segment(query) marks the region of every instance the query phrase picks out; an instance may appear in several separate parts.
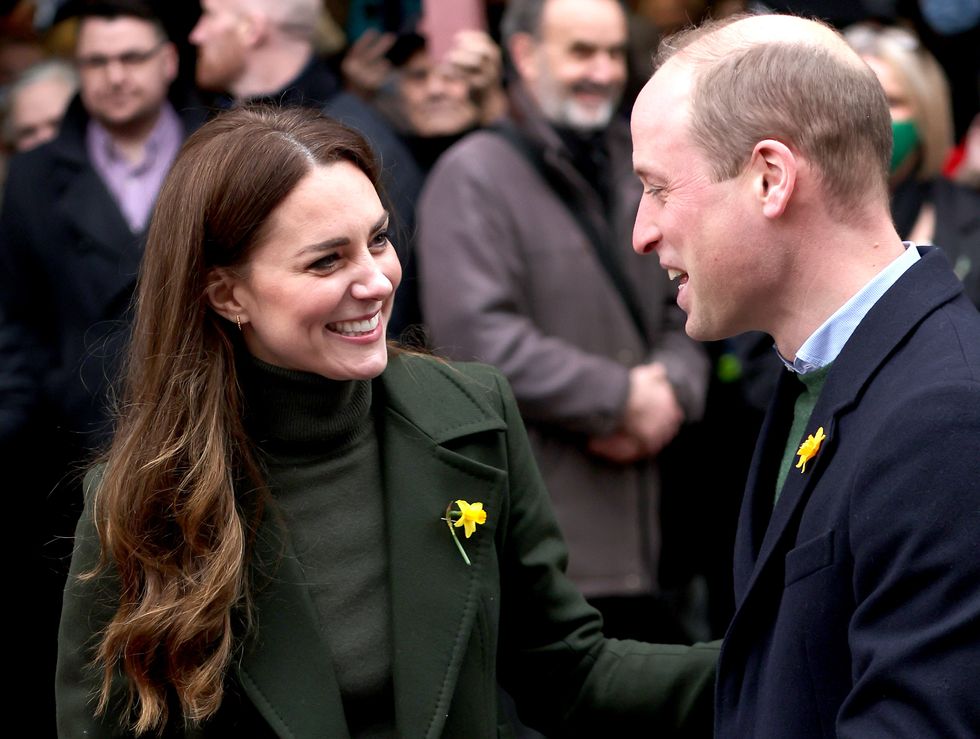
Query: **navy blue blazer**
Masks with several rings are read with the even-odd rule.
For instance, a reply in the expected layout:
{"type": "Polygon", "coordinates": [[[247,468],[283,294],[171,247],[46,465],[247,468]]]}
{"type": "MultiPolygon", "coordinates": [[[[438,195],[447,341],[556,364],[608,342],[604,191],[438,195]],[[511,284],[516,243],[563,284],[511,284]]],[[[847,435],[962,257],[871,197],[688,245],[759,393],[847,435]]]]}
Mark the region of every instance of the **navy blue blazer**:
{"type": "Polygon", "coordinates": [[[800,382],[784,372],[762,430],[749,475],[736,543],[734,575],[737,607],[721,652],[716,697],[716,737],[724,738],[889,737],[980,737],[980,375],[980,317],[938,249],[921,247],[922,259],[909,269],[865,317],[834,363],[804,435],[823,427],[826,438],[803,472],[792,468],[774,508],[775,482],[800,382]]]}

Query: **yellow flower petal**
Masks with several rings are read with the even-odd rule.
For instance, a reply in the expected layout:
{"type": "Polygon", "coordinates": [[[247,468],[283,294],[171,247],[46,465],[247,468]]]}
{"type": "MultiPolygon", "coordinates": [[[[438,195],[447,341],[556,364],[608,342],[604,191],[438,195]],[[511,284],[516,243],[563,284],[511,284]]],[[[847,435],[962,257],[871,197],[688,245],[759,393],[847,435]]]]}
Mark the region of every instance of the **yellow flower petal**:
{"type": "Polygon", "coordinates": [[[822,426],[818,428],[815,435],[808,435],[807,439],[801,444],[797,453],[799,459],[795,467],[805,472],[806,463],[811,459],[816,456],[822,443],[826,437],[822,426]]]}
{"type": "Polygon", "coordinates": [[[471,505],[466,500],[457,500],[456,503],[460,510],[461,516],[452,524],[456,527],[463,526],[466,538],[470,538],[475,531],[476,525],[483,525],[486,521],[487,515],[481,502],[476,502],[471,505]]]}

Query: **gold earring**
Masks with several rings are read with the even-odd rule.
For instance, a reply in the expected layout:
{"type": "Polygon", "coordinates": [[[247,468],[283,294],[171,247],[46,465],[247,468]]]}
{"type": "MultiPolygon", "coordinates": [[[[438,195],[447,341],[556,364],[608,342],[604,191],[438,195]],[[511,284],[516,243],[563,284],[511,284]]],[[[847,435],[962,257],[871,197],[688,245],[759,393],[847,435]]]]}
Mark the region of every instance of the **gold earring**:
{"type": "Polygon", "coordinates": [[[242,323],[240,317],[240,315],[236,315],[236,320],[237,326],[240,332],[243,332],[242,323]]]}

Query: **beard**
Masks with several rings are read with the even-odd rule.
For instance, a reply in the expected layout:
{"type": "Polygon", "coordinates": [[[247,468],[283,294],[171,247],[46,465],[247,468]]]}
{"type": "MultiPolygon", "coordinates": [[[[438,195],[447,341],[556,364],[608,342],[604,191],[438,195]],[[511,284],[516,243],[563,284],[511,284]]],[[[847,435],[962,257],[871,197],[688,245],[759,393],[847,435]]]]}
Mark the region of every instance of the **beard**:
{"type": "Polygon", "coordinates": [[[543,62],[534,93],[539,106],[547,119],[554,125],[587,132],[605,129],[609,124],[615,112],[623,91],[623,84],[599,84],[587,81],[582,81],[566,85],[554,78],[543,62]],[[604,98],[598,102],[584,103],[575,96],[588,93],[596,98],[604,98]]]}

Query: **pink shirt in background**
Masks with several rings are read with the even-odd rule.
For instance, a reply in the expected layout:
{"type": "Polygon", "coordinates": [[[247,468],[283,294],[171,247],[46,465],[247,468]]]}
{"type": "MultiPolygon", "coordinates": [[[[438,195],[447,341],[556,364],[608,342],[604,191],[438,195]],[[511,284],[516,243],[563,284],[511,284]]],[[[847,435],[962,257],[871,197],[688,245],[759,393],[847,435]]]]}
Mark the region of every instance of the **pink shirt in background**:
{"type": "Polygon", "coordinates": [[[86,133],[86,149],[94,168],[104,182],[117,203],[131,230],[135,233],[144,231],[158,192],[182,143],[184,132],[180,119],[170,104],[166,102],[146,142],[142,161],[133,164],[124,158],[107,130],[95,120],[90,120],[86,133]]]}

